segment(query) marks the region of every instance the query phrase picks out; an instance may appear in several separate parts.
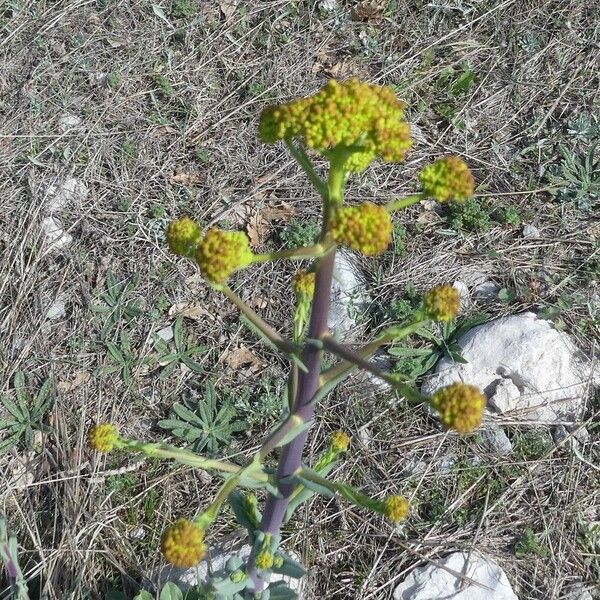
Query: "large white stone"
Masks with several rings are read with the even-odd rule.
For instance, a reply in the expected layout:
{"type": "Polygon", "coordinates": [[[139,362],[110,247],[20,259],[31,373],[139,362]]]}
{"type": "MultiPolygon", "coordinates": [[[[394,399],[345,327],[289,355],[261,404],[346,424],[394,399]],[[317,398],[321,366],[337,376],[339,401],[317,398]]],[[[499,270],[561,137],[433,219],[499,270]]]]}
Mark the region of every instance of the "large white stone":
{"type": "Polygon", "coordinates": [[[408,576],[394,591],[394,600],[519,600],[512,589],[505,573],[497,563],[477,553],[471,553],[455,552],[438,561],[439,567],[431,563],[423,567],[416,568],[408,576]],[[464,577],[469,578],[472,582],[466,581],[464,577]]]}
{"type": "Polygon", "coordinates": [[[455,382],[462,382],[476,385],[485,392],[491,408],[497,412],[513,418],[549,423],[559,421],[575,422],[581,415],[585,400],[593,383],[591,366],[588,360],[580,356],[568,334],[555,330],[550,322],[539,319],[532,312],[499,318],[472,329],[458,340],[467,364],[458,364],[449,359],[442,359],[438,364],[435,373],[427,378],[423,385],[423,393],[432,394],[439,388],[455,382]]]}
{"type": "Polygon", "coordinates": [[[364,277],[353,255],[347,252],[341,251],[336,254],[331,292],[331,307],[328,322],[329,327],[340,339],[350,339],[356,329],[357,317],[367,309],[370,300],[367,291],[364,277]]]}

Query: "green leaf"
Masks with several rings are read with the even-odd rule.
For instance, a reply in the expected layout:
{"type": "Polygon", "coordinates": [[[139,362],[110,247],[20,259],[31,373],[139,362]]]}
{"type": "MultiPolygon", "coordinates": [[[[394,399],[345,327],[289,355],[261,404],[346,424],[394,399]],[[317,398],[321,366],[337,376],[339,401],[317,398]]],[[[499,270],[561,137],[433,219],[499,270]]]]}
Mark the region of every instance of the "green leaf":
{"type": "Polygon", "coordinates": [[[109,353],[113,358],[116,362],[121,364],[125,363],[125,359],[120,349],[111,341],[106,342],[107,349],[109,353]]]}
{"type": "Polygon", "coordinates": [[[21,428],[15,433],[4,440],[0,441],[0,454],[4,453],[17,444],[25,428],[21,428]]]}
{"type": "Polygon", "coordinates": [[[285,435],[283,437],[275,447],[283,447],[289,443],[299,435],[311,427],[314,421],[310,420],[312,421],[304,422],[296,426],[292,429],[285,435]]]}
{"type": "Polygon", "coordinates": [[[2,402],[6,409],[20,422],[27,420],[29,415],[27,410],[24,414],[22,411],[10,398],[6,397],[2,397],[2,402]]]}
{"type": "Polygon", "coordinates": [[[174,413],[178,416],[184,421],[195,424],[202,427],[204,423],[202,419],[196,414],[183,405],[179,403],[175,403],[172,408],[174,413]]]}
{"type": "Polygon", "coordinates": [[[282,478],[282,483],[289,483],[300,484],[316,493],[329,498],[333,498],[335,496],[335,492],[328,487],[319,483],[314,482],[306,478],[301,475],[294,475],[283,479],[282,478]]]}
{"type": "Polygon", "coordinates": [[[154,600],[155,596],[145,590],[140,590],[137,595],[132,599],[134,600],[154,600]]]}
{"type": "Polygon", "coordinates": [[[388,354],[398,357],[408,357],[425,356],[431,354],[431,349],[427,348],[396,347],[392,347],[388,349],[388,354]]]}
{"type": "Polygon", "coordinates": [[[451,93],[455,96],[463,95],[468,93],[474,84],[475,80],[475,74],[473,70],[468,69],[455,81],[451,88],[451,93]]]}
{"type": "Polygon", "coordinates": [[[113,590],[108,592],[105,597],[105,600],[129,600],[127,596],[122,592],[113,590]]]}
{"type": "Polygon", "coordinates": [[[238,490],[235,490],[229,494],[228,499],[230,505],[238,523],[242,526],[247,529],[251,544],[253,544],[255,539],[255,531],[259,529],[261,518],[261,513],[256,507],[248,502],[246,495],[238,490]]]}
{"type": "Polygon", "coordinates": [[[193,371],[197,372],[198,373],[202,373],[205,371],[204,370],[203,366],[198,363],[187,356],[185,355],[181,355],[180,358],[183,363],[189,368],[193,371]]]}
{"type": "Polygon", "coordinates": [[[34,409],[35,414],[38,418],[42,416],[49,408],[52,402],[52,398],[50,395],[50,391],[52,390],[53,382],[51,378],[48,378],[43,384],[38,393],[35,400],[34,409]]]}
{"type": "Polygon", "coordinates": [[[183,600],[184,598],[183,593],[175,583],[171,582],[167,582],[160,592],[159,600],[183,600]]]}
{"type": "Polygon", "coordinates": [[[177,318],[173,327],[174,341],[175,347],[180,354],[184,350],[183,335],[183,318],[180,314],[177,318]]]}
{"type": "Polygon", "coordinates": [[[268,588],[270,595],[268,600],[294,600],[298,598],[297,594],[283,582],[278,582],[271,584],[268,588]]]}
{"type": "Polygon", "coordinates": [[[289,576],[294,578],[299,579],[304,576],[307,572],[303,565],[298,562],[285,553],[279,551],[278,554],[283,557],[284,561],[283,565],[280,567],[274,567],[271,569],[273,572],[289,576]]]}

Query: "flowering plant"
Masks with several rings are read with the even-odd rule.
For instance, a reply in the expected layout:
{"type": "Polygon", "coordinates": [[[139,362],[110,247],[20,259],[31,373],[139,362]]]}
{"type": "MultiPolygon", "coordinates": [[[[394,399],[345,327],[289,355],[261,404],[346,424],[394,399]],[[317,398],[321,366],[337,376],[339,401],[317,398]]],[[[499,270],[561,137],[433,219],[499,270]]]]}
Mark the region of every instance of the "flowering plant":
{"type": "Polygon", "coordinates": [[[391,214],[431,196],[440,202],[464,200],[473,194],[474,180],[466,164],[458,157],[445,157],[424,168],[419,177],[422,189],[418,193],[383,205],[369,201],[356,205],[344,204],[345,184],[352,173],[365,170],[376,158],[388,163],[401,163],[411,145],[409,124],[404,120],[404,106],[391,89],[352,80],[345,82],[330,81],[317,94],[265,109],[260,117],[259,136],[267,144],[282,141],[305,172],[322,199],[323,221],[321,233],[315,245],[255,255],[244,232],[211,229],[206,232],[189,216],[171,222],[166,235],[171,251],[196,263],[208,284],[232,300],[252,329],[289,359],[288,410],[279,424],[262,443],[257,453],[242,465],[205,457],[190,451],[163,444],[148,443],[123,437],[112,424],[97,424],[89,433],[90,444],[101,453],[118,448],[216,471],[225,479],[213,502],[192,520],[179,519],[163,533],[162,551],[167,561],[178,567],[193,567],[205,557],[207,532],[226,502],[241,525],[246,528],[253,551],[246,560],[233,555],[223,570],[213,575],[201,588],[206,597],[224,600],[295,598],[295,592],[283,582],[270,583],[272,573],[301,578],[305,569],[281,549],[281,528],[299,506],[314,494],[339,495],[349,502],[379,514],[396,523],[408,517],[409,503],[404,497],[391,495],[383,499],[372,498],[354,488],[326,477],[349,449],[350,437],[342,430],[333,434],[328,448],[311,467],[303,463],[303,451],[318,401],[358,367],[386,381],[410,403],[431,405],[444,425],[462,434],[472,431],[481,421],[486,398],[474,387],[457,383],[440,390],[431,397],[424,397],[409,380],[379,368],[369,359],[381,347],[404,339],[430,321],[447,321],[458,315],[459,292],[451,286],[440,286],[429,291],[411,321],[388,329],[361,348],[352,348],[333,337],[327,326],[336,249],[342,245],[369,256],[381,255],[393,240],[391,214]],[[291,339],[287,339],[246,304],[226,283],[236,272],[259,262],[285,260],[307,262],[292,281],[297,301],[291,339]],[[329,161],[329,172],[326,181],[317,174],[311,156],[329,161]],[[243,489],[265,489],[268,499],[260,511],[257,498],[243,489]],[[339,358],[334,365],[324,369],[321,358],[324,350],[339,358]],[[265,459],[273,453],[279,453],[277,470],[268,468],[265,459]]]}

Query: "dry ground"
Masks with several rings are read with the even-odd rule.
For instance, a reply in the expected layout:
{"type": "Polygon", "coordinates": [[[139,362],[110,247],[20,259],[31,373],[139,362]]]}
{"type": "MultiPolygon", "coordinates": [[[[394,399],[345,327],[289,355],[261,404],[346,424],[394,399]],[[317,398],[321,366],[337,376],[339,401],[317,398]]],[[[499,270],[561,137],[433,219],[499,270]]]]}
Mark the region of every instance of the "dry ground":
{"type": "MultiPolygon", "coordinates": [[[[363,264],[376,299],[372,313],[382,315],[410,281],[419,289],[481,271],[505,289],[491,315],[541,309],[574,334],[585,353],[596,352],[599,321],[597,288],[600,224],[592,208],[599,193],[598,175],[584,169],[560,192],[550,195],[551,173],[565,166],[560,146],[579,164],[598,137],[600,24],[598,3],[591,0],[389,0],[367,4],[346,1],[164,0],[159,4],[137,0],[1,0],[0,5],[0,231],[1,238],[0,393],[14,398],[14,374],[24,371],[34,392],[50,376],[56,385],[46,433],[0,457],[0,509],[20,539],[22,560],[34,598],[102,598],[109,588],[135,590],[136,582],[159,567],[158,537],[165,524],[207,502],[217,482],[204,474],[121,455],[100,460],[85,449],[84,436],[91,423],[111,419],[129,435],[164,439],[155,421],[165,417],[174,401],[212,378],[221,394],[249,394],[264,410],[247,437],[238,433],[228,451],[232,456],[252,448],[275,413],[272,404],[286,364],[238,324],[236,312],[202,284],[191,267],[167,254],[162,231],[170,218],[190,212],[203,222],[257,228],[263,248],[281,243],[271,227],[286,226],[292,208],[300,225],[318,214],[318,202],[302,173],[280,147],[265,147],[256,140],[257,117],[265,104],[314,91],[330,77],[356,76],[393,86],[407,102],[417,142],[404,166],[376,166],[350,183],[349,198],[389,199],[414,190],[414,175],[430,158],[452,152],[466,157],[477,176],[479,201],[492,224],[474,231],[458,231],[446,216],[419,205],[405,214],[407,254],[393,253],[363,264]],[[198,356],[202,374],[179,368],[162,380],[152,336],[185,310],[185,331],[210,350],[198,356]],[[50,246],[41,229],[55,185],[71,176],[84,183],[88,194],[76,194],[53,215],[74,239],[62,248],[50,246]],[[111,371],[110,342],[121,344],[121,331],[131,338],[130,370],[111,371]],[[130,285],[117,312],[100,313],[111,277],[130,285]],[[537,226],[540,238],[524,239],[518,220],[537,226]],[[57,299],[65,303],[66,314],[48,320],[47,310],[57,299]],[[288,207],[265,226],[260,212],[275,206],[288,207]]],[[[320,450],[329,431],[342,426],[355,436],[352,454],[336,475],[379,495],[385,490],[408,494],[414,502],[413,515],[401,532],[341,502],[316,500],[286,529],[287,545],[300,554],[310,570],[307,598],[389,599],[395,584],[414,566],[452,550],[478,548],[498,559],[521,599],[563,599],[578,581],[592,591],[600,578],[598,538],[589,525],[600,520],[599,402],[590,400],[585,412],[591,439],[575,453],[548,443],[548,432],[508,427],[517,451],[505,459],[486,455],[478,435],[461,440],[441,432],[430,419],[355,381],[323,402],[309,453],[320,450]],[[435,462],[446,455],[459,458],[453,466],[441,471],[435,462]]],[[[267,318],[283,329],[290,314],[289,272],[264,266],[236,277],[235,286],[267,318]]],[[[219,522],[220,532],[237,535],[226,515],[219,522]]]]}

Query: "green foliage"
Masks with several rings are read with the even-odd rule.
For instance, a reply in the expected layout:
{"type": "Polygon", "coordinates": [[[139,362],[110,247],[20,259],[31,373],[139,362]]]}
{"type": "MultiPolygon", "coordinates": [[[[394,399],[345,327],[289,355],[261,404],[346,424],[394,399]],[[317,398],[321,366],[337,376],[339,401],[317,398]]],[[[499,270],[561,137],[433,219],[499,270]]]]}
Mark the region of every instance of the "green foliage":
{"type": "Polygon", "coordinates": [[[407,254],[406,244],[408,237],[408,233],[406,227],[401,221],[395,220],[394,223],[394,227],[393,240],[394,238],[393,251],[397,256],[402,257],[407,254]]]}
{"type": "Polygon", "coordinates": [[[466,362],[460,353],[461,349],[458,344],[458,339],[465,333],[474,327],[483,324],[491,317],[485,313],[479,313],[465,319],[450,321],[440,324],[440,334],[436,335],[431,329],[424,327],[415,334],[424,338],[431,344],[423,348],[415,348],[400,346],[393,346],[387,350],[390,355],[399,359],[394,370],[404,375],[409,379],[413,380],[427,373],[441,358],[446,357],[460,363],[466,362]]]}
{"type": "Polygon", "coordinates": [[[481,232],[489,230],[492,226],[492,220],[489,212],[477,199],[469,199],[461,203],[455,202],[449,205],[449,210],[450,224],[452,228],[458,231],[481,232]]]}
{"type": "Polygon", "coordinates": [[[317,220],[313,218],[310,218],[305,221],[301,221],[297,219],[292,219],[288,225],[279,233],[280,241],[288,247],[292,248],[312,245],[320,234],[321,228],[317,220]]]}
{"type": "Polygon", "coordinates": [[[155,73],[152,77],[153,82],[158,88],[161,95],[165,98],[171,98],[175,95],[175,91],[172,85],[168,79],[163,75],[159,73],[155,73]]]}
{"type": "Polygon", "coordinates": [[[108,352],[107,357],[109,363],[98,370],[102,374],[107,374],[120,373],[123,382],[128,386],[133,385],[133,372],[135,368],[149,362],[149,359],[138,359],[132,349],[129,334],[121,330],[118,345],[112,341],[106,340],[105,343],[108,352]]]}
{"type": "Polygon", "coordinates": [[[464,121],[459,117],[459,113],[464,103],[464,99],[472,89],[476,82],[476,74],[468,65],[456,68],[452,67],[446,68],[439,76],[435,83],[435,95],[441,99],[433,104],[433,109],[441,116],[458,129],[464,129],[464,121]]]}
{"type": "Polygon", "coordinates": [[[526,461],[533,461],[538,459],[545,455],[553,446],[551,438],[547,430],[543,428],[535,428],[523,431],[516,435],[513,441],[514,452],[522,459],[526,461]]]}
{"type": "Polygon", "coordinates": [[[549,556],[549,549],[540,541],[539,537],[532,528],[528,527],[524,529],[524,530],[521,536],[515,545],[515,556],[518,558],[526,558],[533,555],[543,558],[549,556]]]}
{"type": "Polygon", "coordinates": [[[188,398],[182,403],[175,403],[172,408],[172,413],[169,419],[159,421],[158,425],[164,429],[170,430],[172,434],[188,442],[194,451],[199,452],[205,450],[214,455],[222,448],[228,446],[234,433],[244,430],[248,426],[245,421],[237,419],[237,412],[230,399],[226,399],[218,406],[214,385],[210,382],[206,384],[204,397],[196,399],[188,398]]]}
{"type": "Polygon", "coordinates": [[[120,73],[116,72],[112,72],[107,75],[106,80],[107,85],[111,88],[114,89],[118,88],[121,85],[122,81],[122,77],[120,73]]]}
{"type": "Polygon", "coordinates": [[[174,0],[171,7],[171,13],[170,13],[173,18],[180,18],[184,19],[193,17],[195,12],[193,4],[188,0],[174,0]]]}
{"type": "Polygon", "coordinates": [[[584,155],[562,145],[558,147],[562,158],[561,162],[548,170],[547,177],[551,187],[550,192],[562,202],[572,202],[581,210],[593,210],[600,198],[600,160],[595,158],[596,148],[600,142],[594,142],[584,155]]]}
{"type": "Polygon", "coordinates": [[[243,388],[234,392],[230,390],[224,393],[233,400],[235,407],[239,414],[244,414],[249,427],[264,427],[279,419],[287,405],[284,397],[285,393],[280,382],[273,382],[268,379],[262,379],[258,388],[253,389],[249,387],[243,388]]]}
{"type": "Polygon", "coordinates": [[[515,227],[519,227],[522,223],[522,219],[521,215],[517,209],[512,206],[498,208],[494,213],[494,216],[498,222],[515,227]]]}
{"type": "Polygon", "coordinates": [[[34,445],[34,431],[48,431],[48,427],[43,424],[44,415],[50,410],[53,400],[51,393],[53,384],[51,379],[46,379],[33,398],[29,393],[26,383],[26,378],[23,372],[19,371],[14,375],[14,387],[16,402],[7,396],[0,397],[0,403],[8,412],[7,418],[0,419],[0,431],[5,433],[0,443],[0,455],[16,445],[30,450],[34,445]]]}
{"type": "Polygon", "coordinates": [[[125,140],[121,146],[121,150],[123,157],[126,161],[133,161],[137,159],[138,155],[138,151],[136,146],[134,142],[130,140],[125,140]]]}
{"type": "Polygon", "coordinates": [[[183,317],[179,316],[176,320],[173,329],[175,351],[172,352],[167,342],[159,337],[155,337],[154,343],[159,355],[158,361],[162,371],[159,377],[162,380],[167,379],[173,372],[180,363],[185,365],[193,371],[201,374],[204,370],[201,364],[195,361],[194,357],[204,354],[207,350],[206,346],[196,344],[192,337],[184,335],[183,322],[183,317]]]}
{"type": "Polygon", "coordinates": [[[141,300],[138,298],[130,298],[131,293],[135,288],[137,284],[137,278],[122,283],[118,282],[113,272],[109,271],[106,275],[106,291],[98,297],[99,302],[92,304],[92,310],[96,315],[95,320],[97,324],[102,324],[101,333],[101,339],[106,339],[113,328],[127,324],[143,313],[141,306],[141,300]]]}

